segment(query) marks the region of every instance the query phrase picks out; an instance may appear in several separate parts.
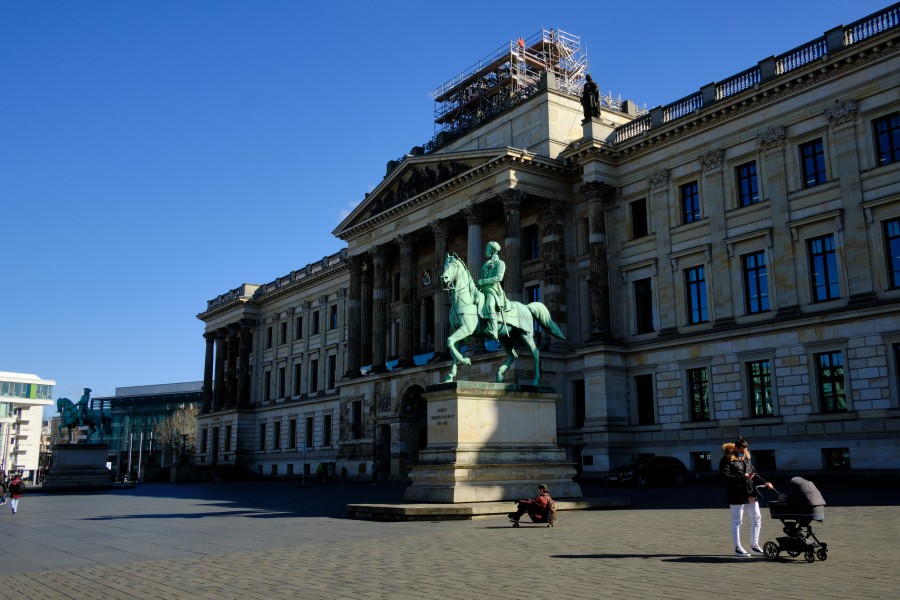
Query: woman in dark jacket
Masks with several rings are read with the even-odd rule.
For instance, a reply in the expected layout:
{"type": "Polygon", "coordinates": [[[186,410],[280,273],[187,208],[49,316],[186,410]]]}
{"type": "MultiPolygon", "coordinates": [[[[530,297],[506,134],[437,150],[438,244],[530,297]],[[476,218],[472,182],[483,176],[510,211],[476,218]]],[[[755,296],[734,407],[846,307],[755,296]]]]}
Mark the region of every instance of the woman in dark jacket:
{"type": "Polygon", "coordinates": [[[763,553],[758,543],[762,520],[756,494],[757,481],[772,490],[772,484],[767,482],[758,474],[750,461],[750,455],[747,442],[741,437],[734,443],[727,443],[722,446],[723,455],[719,467],[719,472],[725,483],[727,501],[731,509],[731,524],[735,555],[745,557],[750,555],[740,544],[740,530],[745,510],[749,513],[751,520],[751,551],[759,554],[763,553]]]}

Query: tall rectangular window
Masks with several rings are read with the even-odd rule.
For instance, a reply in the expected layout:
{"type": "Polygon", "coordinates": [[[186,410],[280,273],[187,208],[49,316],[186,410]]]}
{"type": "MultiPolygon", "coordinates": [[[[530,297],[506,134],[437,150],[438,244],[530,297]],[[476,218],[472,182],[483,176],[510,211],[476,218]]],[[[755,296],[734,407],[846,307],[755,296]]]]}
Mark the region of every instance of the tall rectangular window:
{"type": "Polygon", "coordinates": [[[826,182],[824,150],[822,138],[803,144],[799,148],[803,182],[804,188],[809,188],[826,182]]]}
{"type": "Polygon", "coordinates": [[[286,393],[285,383],[286,381],[286,371],[285,367],[278,367],[278,397],[281,398],[285,397],[286,393]]]}
{"type": "Polygon", "coordinates": [[[223,451],[227,452],[231,451],[232,445],[232,439],[231,441],[232,433],[232,425],[225,425],[225,437],[223,447],[223,451]]]}
{"type": "Polygon", "coordinates": [[[267,370],[264,373],[264,392],[263,396],[264,400],[272,400],[272,390],[271,371],[267,370]]]}
{"type": "Polygon", "coordinates": [[[638,425],[648,425],[655,424],[654,392],[653,379],[652,374],[642,374],[634,377],[635,400],[637,407],[638,425]]]}
{"type": "Polygon", "coordinates": [[[208,452],[209,431],[208,427],[202,430],[201,441],[201,445],[200,445],[202,454],[208,452]]]}
{"type": "Polygon", "coordinates": [[[278,450],[281,448],[281,421],[275,421],[273,428],[273,449],[278,450]]]}
{"type": "Polygon", "coordinates": [[[329,307],[329,329],[333,330],[338,327],[338,307],[336,304],[329,307]]]}
{"type": "Polygon", "coordinates": [[[900,219],[892,219],[884,223],[886,253],[887,257],[888,277],[891,288],[895,289],[900,288],[900,219]]]}
{"type": "Polygon", "coordinates": [[[635,320],[637,333],[641,334],[655,331],[654,325],[652,285],[651,277],[634,281],[635,320]]]}
{"type": "Polygon", "coordinates": [[[813,301],[820,302],[840,298],[840,290],[835,247],[833,233],[828,235],[808,240],[810,270],[813,301]]]}
{"type": "Polygon", "coordinates": [[[752,417],[774,416],[774,408],[772,402],[771,375],[769,360],[759,360],[746,363],[750,411],[752,417]]]}
{"type": "Polygon", "coordinates": [[[262,451],[262,450],[266,450],[266,423],[259,423],[259,434],[258,449],[262,451]]]}
{"type": "Polygon", "coordinates": [[[295,320],[295,339],[299,339],[303,337],[303,316],[297,316],[295,320]]]}
{"type": "Polygon", "coordinates": [[[312,335],[316,335],[320,333],[319,311],[314,311],[311,316],[312,326],[312,335]]]}
{"type": "Polygon", "coordinates": [[[336,384],[336,355],[329,355],[327,359],[327,376],[326,389],[334,389],[336,384]]]}
{"type": "Polygon", "coordinates": [[[297,419],[289,419],[288,445],[287,445],[289,449],[295,449],[297,442],[297,419]]]}
{"type": "Polygon", "coordinates": [[[362,401],[356,400],[351,403],[351,433],[352,439],[357,440],[362,438],[363,429],[362,414],[362,401]]]}
{"type": "Polygon", "coordinates": [[[269,326],[266,330],[266,348],[272,348],[273,344],[273,327],[269,326]]]}
{"type": "Polygon", "coordinates": [[[306,418],[305,445],[305,449],[314,449],[314,418],[310,416],[306,418]]]}
{"type": "Polygon", "coordinates": [[[280,326],[280,335],[279,344],[283,344],[287,343],[287,327],[288,325],[287,321],[284,321],[279,324],[280,326]]]}
{"type": "Polygon", "coordinates": [[[646,199],[644,198],[630,202],[632,230],[632,239],[636,239],[647,236],[649,233],[647,207],[646,199]]]}
{"type": "Polygon", "coordinates": [[[540,258],[540,242],[538,226],[535,224],[522,227],[523,256],[523,260],[528,261],[540,258]]]}
{"type": "Polygon", "coordinates": [[[332,417],[329,413],[328,415],[324,415],[323,426],[323,446],[332,446],[332,417]]]}
{"type": "Polygon", "coordinates": [[[702,265],[685,270],[685,282],[687,294],[687,315],[689,324],[694,324],[703,323],[708,321],[708,311],[704,268],[702,265]]]}
{"type": "Polygon", "coordinates": [[[879,166],[885,165],[900,161],[900,111],[895,113],[873,120],[873,127],[874,133],[876,158],[879,166]]]}
{"type": "Polygon", "coordinates": [[[814,354],[817,383],[821,412],[826,413],[843,412],[847,410],[842,355],[840,351],[814,354]]]}
{"type": "Polygon", "coordinates": [[[709,401],[707,368],[686,369],[690,415],[691,421],[696,422],[711,421],[711,415],[709,401]]]}
{"type": "Polygon", "coordinates": [[[698,188],[698,183],[695,181],[681,186],[680,190],[682,214],[682,220],[683,224],[691,223],[700,220],[701,216],[700,203],[698,188]]]}
{"type": "Polygon", "coordinates": [[[293,389],[293,394],[298,395],[302,393],[302,362],[298,362],[294,364],[293,389]]]}
{"type": "Polygon", "coordinates": [[[765,251],[759,251],[742,256],[742,261],[745,290],[745,305],[747,314],[754,314],[770,310],[766,261],[765,251]]]}
{"type": "Polygon", "coordinates": [[[314,393],[319,390],[318,377],[318,359],[314,359],[310,361],[309,378],[310,385],[309,390],[310,393],[314,393]]]}
{"type": "Polygon", "coordinates": [[[745,207],[760,202],[756,166],[756,162],[750,162],[736,167],[736,174],[738,201],[738,206],[745,207]]]}

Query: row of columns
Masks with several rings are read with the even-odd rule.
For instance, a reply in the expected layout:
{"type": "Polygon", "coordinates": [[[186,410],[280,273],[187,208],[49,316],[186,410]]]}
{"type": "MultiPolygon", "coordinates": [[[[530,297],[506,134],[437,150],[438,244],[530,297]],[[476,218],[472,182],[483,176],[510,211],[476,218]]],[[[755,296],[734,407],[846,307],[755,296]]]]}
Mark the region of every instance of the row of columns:
{"type": "Polygon", "coordinates": [[[207,412],[229,408],[247,408],[250,402],[250,369],[249,365],[250,341],[254,323],[248,318],[224,327],[204,333],[206,344],[203,391],[201,403],[201,412],[207,412]]]}

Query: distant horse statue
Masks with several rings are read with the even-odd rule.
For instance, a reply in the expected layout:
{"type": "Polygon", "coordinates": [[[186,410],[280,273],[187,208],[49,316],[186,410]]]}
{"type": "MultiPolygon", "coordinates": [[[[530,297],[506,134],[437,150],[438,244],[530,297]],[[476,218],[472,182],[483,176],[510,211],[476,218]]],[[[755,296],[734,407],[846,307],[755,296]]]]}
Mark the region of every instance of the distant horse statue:
{"type": "Polygon", "coordinates": [[[66,398],[58,398],[56,407],[60,417],[58,432],[62,438],[64,428],[68,429],[70,442],[71,443],[74,430],[79,427],[88,427],[88,438],[98,433],[101,441],[111,428],[111,419],[100,410],[89,408],[90,394],[91,390],[85,387],[83,396],[77,404],[66,398]]]}
{"type": "MultiPolygon", "coordinates": [[[[441,278],[445,290],[449,291],[451,299],[450,326],[454,330],[446,342],[453,359],[451,369],[443,381],[448,382],[455,380],[458,363],[470,365],[472,360],[461,355],[457,347],[459,342],[470,336],[486,338],[484,332],[487,321],[483,315],[478,314],[477,307],[482,304],[481,295],[465,263],[456,255],[447,254],[441,278]]],[[[533,357],[534,373],[532,385],[538,386],[540,382],[539,351],[535,343],[533,333],[535,320],[553,336],[560,340],[566,338],[552,318],[546,306],[538,301],[526,305],[515,301],[507,301],[507,306],[498,323],[498,339],[507,354],[507,359],[499,368],[496,375],[496,382],[502,382],[505,374],[518,356],[513,346],[515,340],[522,340],[527,344],[533,357]]]]}

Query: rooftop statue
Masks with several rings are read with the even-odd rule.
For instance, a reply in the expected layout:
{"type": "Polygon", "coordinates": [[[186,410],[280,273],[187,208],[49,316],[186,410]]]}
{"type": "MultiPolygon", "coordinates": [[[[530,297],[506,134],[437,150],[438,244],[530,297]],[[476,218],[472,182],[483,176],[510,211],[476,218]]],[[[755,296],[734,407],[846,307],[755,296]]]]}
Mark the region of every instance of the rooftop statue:
{"type": "Polygon", "coordinates": [[[581,101],[584,111],[584,119],[590,119],[596,117],[600,117],[600,104],[599,87],[593,80],[590,74],[587,74],[581,97],[581,101]]]}
{"type": "Polygon", "coordinates": [[[499,256],[500,245],[493,241],[487,243],[486,254],[488,260],[483,266],[480,279],[476,283],[465,264],[457,255],[446,254],[441,280],[451,299],[450,326],[454,331],[447,340],[447,346],[452,356],[452,367],[444,382],[455,380],[458,363],[471,364],[470,359],[461,355],[457,347],[461,341],[470,336],[498,340],[507,353],[507,360],[498,368],[495,381],[502,382],[505,374],[518,356],[513,346],[514,341],[522,339],[530,349],[534,364],[534,377],[531,384],[537,387],[540,383],[539,352],[533,336],[535,319],[550,334],[559,339],[566,338],[552,318],[546,306],[539,302],[532,302],[527,305],[507,299],[502,289],[501,283],[505,270],[505,265],[499,256]]]}
{"type": "Polygon", "coordinates": [[[80,427],[85,427],[89,428],[88,439],[92,438],[95,434],[99,434],[100,441],[111,431],[111,419],[100,410],[92,409],[90,405],[91,388],[84,388],[84,393],[78,403],[74,403],[67,398],[58,398],[57,407],[60,417],[60,421],[58,431],[61,438],[64,427],[68,429],[70,443],[72,440],[74,429],[80,427]]]}

